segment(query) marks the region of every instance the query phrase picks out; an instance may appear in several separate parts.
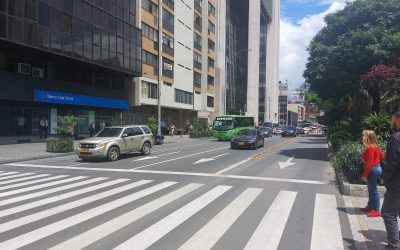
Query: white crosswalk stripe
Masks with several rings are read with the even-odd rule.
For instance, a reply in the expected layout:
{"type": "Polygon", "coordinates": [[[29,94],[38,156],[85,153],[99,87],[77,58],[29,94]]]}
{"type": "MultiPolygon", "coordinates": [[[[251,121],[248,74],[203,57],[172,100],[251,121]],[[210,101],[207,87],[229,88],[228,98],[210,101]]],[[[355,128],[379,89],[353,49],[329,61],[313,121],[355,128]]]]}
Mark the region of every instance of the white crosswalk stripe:
{"type": "MultiPolygon", "coordinates": [[[[0,249],[39,248],[56,250],[100,247],[108,237],[112,237],[114,249],[146,249],[176,235],[178,239],[173,248],[186,249],[210,249],[220,245],[225,246],[228,237],[237,230],[247,230],[248,235],[241,243],[245,249],[277,249],[282,241],[291,214],[295,203],[299,200],[297,192],[280,190],[278,194],[271,194],[260,188],[246,188],[239,193],[235,186],[217,185],[212,187],[199,183],[190,183],[183,185],[170,181],[163,182],[150,180],[112,179],[102,177],[72,176],[47,174],[32,174],[29,179],[25,179],[18,183],[12,182],[0,187],[0,197],[6,197],[0,203],[0,249]],[[162,216],[157,221],[141,219],[154,213],[162,216]],[[181,231],[189,224],[192,231],[183,237],[179,237],[181,231]],[[63,231],[78,225],[80,229],[76,234],[73,230],[64,236],[63,231]],[[126,230],[137,225],[142,225],[132,234],[126,230]],[[249,221],[246,229],[239,227],[239,222],[249,221]],[[272,198],[270,204],[264,204],[264,195],[272,198]],[[197,215],[212,212],[207,219],[203,219],[197,215]],[[258,213],[256,221],[252,216],[254,212],[258,213]],[[1,207],[18,202],[15,206],[1,207]],[[264,208],[255,210],[261,203],[264,208]],[[54,196],[46,196],[57,192],[61,192],[54,196]],[[101,223],[93,220],[101,217],[101,223]],[[134,206],[136,202],[141,202],[139,206],[134,206]],[[135,207],[130,210],[125,211],[130,206],[135,207]],[[229,199],[226,203],[219,201],[229,199]],[[57,238],[51,238],[57,234],[57,238]],[[125,233],[119,235],[120,231],[125,233]]],[[[316,194],[315,204],[309,204],[309,209],[315,211],[306,219],[313,220],[312,228],[307,229],[312,232],[310,245],[312,249],[344,249],[336,199],[336,195],[316,194]]],[[[14,176],[22,173],[12,172],[14,176]]],[[[0,174],[11,173],[0,171],[0,174]]]]}
{"type": "MultiPolygon", "coordinates": [[[[18,185],[22,186],[24,185],[28,185],[29,183],[23,181],[29,180],[36,179],[48,176],[51,174],[40,174],[42,175],[37,175],[21,178],[11,180],[2,182],[1,185],[4,185],[13,183],[17,182],[21,182],[23,183],[15,184],[16,185],[15,187],[18,187],[18,185]]],[[[13,188],[12,186],[2,186],[1,188],[0,186],[0,190],[8,189],[13,188]]],[[[61,178],[66,176],[57,176],[55,177],[61,178]]]]}
{"type": "MultiPolygon", "coordinates": [[[[18,174],[6,175],[4,178],[4,176],[0,178],[0,180],[6,180],[18,177],[28,176],[29,175],[33,175],[33,173],[22,173],[18,174]]],[[[2,185],[2,182],[0,182],[0,185],[2,185]]]]}
{"type": "Polygon", "coordinates": [[[0,172],[0,176],[4,176],[16,174],[19,172],[2,172],[1,174],[0,172]]]}

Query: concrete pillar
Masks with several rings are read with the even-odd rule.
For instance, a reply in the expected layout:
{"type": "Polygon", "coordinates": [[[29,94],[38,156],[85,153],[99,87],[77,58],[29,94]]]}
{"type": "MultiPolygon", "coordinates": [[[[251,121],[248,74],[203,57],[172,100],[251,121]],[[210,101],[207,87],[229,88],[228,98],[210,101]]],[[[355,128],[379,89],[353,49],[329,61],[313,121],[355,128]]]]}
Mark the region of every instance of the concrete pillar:
{"type": "Polygon", "coordinates": [[[218,0],[217,3],[217,8],[216,12],[217,16],[216,31],[217,40],[216,38],[216,66],[215,89],[216,89],[215,96],[215,113],[218,115],[222,115],[226,113],[226,51],[226,1],[222,0],[218,0]]]}
{"type": "Polygon", "coordinates": [[[248,41],[248,66],[247,89],[247,108],[246,115],[254,116],[256,122],[258,122],[259,92],[259,64],[260,32],[260,26],[261,4],[260,0],[249,0],[249,18],[248,41]]]}

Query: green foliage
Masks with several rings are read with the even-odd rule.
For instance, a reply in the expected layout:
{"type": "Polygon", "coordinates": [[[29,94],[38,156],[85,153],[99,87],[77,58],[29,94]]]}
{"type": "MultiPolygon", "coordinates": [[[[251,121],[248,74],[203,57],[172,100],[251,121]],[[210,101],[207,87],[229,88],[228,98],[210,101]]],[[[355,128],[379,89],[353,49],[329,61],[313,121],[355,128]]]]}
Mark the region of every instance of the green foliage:
{"type": "Polygon", "coordinates": [[[379,64],[394,65],[400,46],[400,27],[399,23],[400,17],[400,5],[398,0],[358,0],[348,3],[344,9],[335,13],[328,15],[325,19],[327,25],[313,38],[308,49],[310,54],[304,75],[306,82],[310,84],[310,90],[315,92],[323,100],[333,104],[327,109],[328,121],[332,123],[338,120],[350,118],[358,120],[364,115],[365,103],[360,102],[366,99],[359,83],[362,75],[368,72],[373,65],[379,64]]]}
{"type": "Polygon", "coordinates": [[[328,140],[330,141],[333,148],[336,151],[344,144],[348,142],[355,141],[359,141],[360,139],[360,128],[353,126],[353,124],[348,121],[342,121],[336,124],[337,125],[332,126],[328,134],[328,140]]]}
{"type": "Polygon", "coordinates": [[[386,139],[389,137],[390,133],[390,118],[386,115],[385,115],[374,114],[367,117],[363,120],[363,129],[373,130],[377,134],[378,138],[386,139]]]}
{"type": "Polygon", "coordinates": [[[206,137],[208,138],[213,136],[212,131],[208,131],[202,130],[204,131],[194,131],[189,134],[189,137],[192,138],[201,138],[206,137]]]}
{"type": "Polygon", "coordinates": [[[73,152],[74,148],[73,140],[71,138],[67,137],[48,137],[46,141],[46,150],[47,152],[62,153],[73,152]]]}
{"type": "Polygon", "coordinates": [[[207,130],[208,126],[206,121],[204,120],[198,119],[194,119],[193,124],[194,127],[194,131],[196,131],[200,132],[206,130],[207,130]]]}
{"type": "Polygon", "coordinates": [[[154,117],[149,117],[147,120],[147,125],[149,128],[153,133],[157,131],[158,129],[158,122],[156,118],[154,117]]]}
{"type": "Polygon", "coordinates": [[[64,136],[68,136],[71,131],[72,133],[77,123],[77,119],[73,116],[59,116],[57,125],[55,128],[56,133],[59,135],[64,136]]]}
{"type": "Polygon", "coordinates": [[[357,184],[361,184],[361,177],[363,169],[362,166],[362,160],[361,155],[363,151],[363,147],[360,143],[356,142],[348,142],[343,144],[333,157],[331,161],[332,166],[340,171],[347,179],[350,183],[357,184]]]}

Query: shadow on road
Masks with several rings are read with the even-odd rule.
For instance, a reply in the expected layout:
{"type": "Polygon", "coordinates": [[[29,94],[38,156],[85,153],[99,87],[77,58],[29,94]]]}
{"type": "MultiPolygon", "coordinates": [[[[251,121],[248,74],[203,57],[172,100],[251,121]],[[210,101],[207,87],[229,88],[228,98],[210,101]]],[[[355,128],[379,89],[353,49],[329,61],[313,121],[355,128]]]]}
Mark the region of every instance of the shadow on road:
{"type": "Polygon", "coordinates": [[[307,139],[307,141],[304,141],[298,143],[305,144],[325,144],[327,142],[325,138],[317,138],[313,139],[307,139]]]}
{"type": "Polygon", "coordinates": [[[319,148],[299,148],[284,150],[283,150],[278,154],[283,155],[289,157],[293,157],[296,159],[303,159],[321,161],[328,161],[327,150],[324,146],[319,148]]]}

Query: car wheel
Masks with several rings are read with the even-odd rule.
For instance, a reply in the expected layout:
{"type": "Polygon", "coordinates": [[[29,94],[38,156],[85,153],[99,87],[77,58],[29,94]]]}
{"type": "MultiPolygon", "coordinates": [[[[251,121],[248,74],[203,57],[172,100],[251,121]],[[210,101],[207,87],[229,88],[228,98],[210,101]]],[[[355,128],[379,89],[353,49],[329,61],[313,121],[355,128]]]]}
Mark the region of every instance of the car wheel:
{"type": "Polygon", "coordinates": [[[144,155],[146,155],[150,154],[151,148],[151,147],[150,143],[146,142],[145,142],[142,147],[141,153],[144,155]]]}
{"type": "Polygon", "coordinates": [[[120,155],[120,151],[118,147],[114,146],[110,148],[108,152],[108,157],[109,161],[115,161],[119,159],[120,155]]]}

